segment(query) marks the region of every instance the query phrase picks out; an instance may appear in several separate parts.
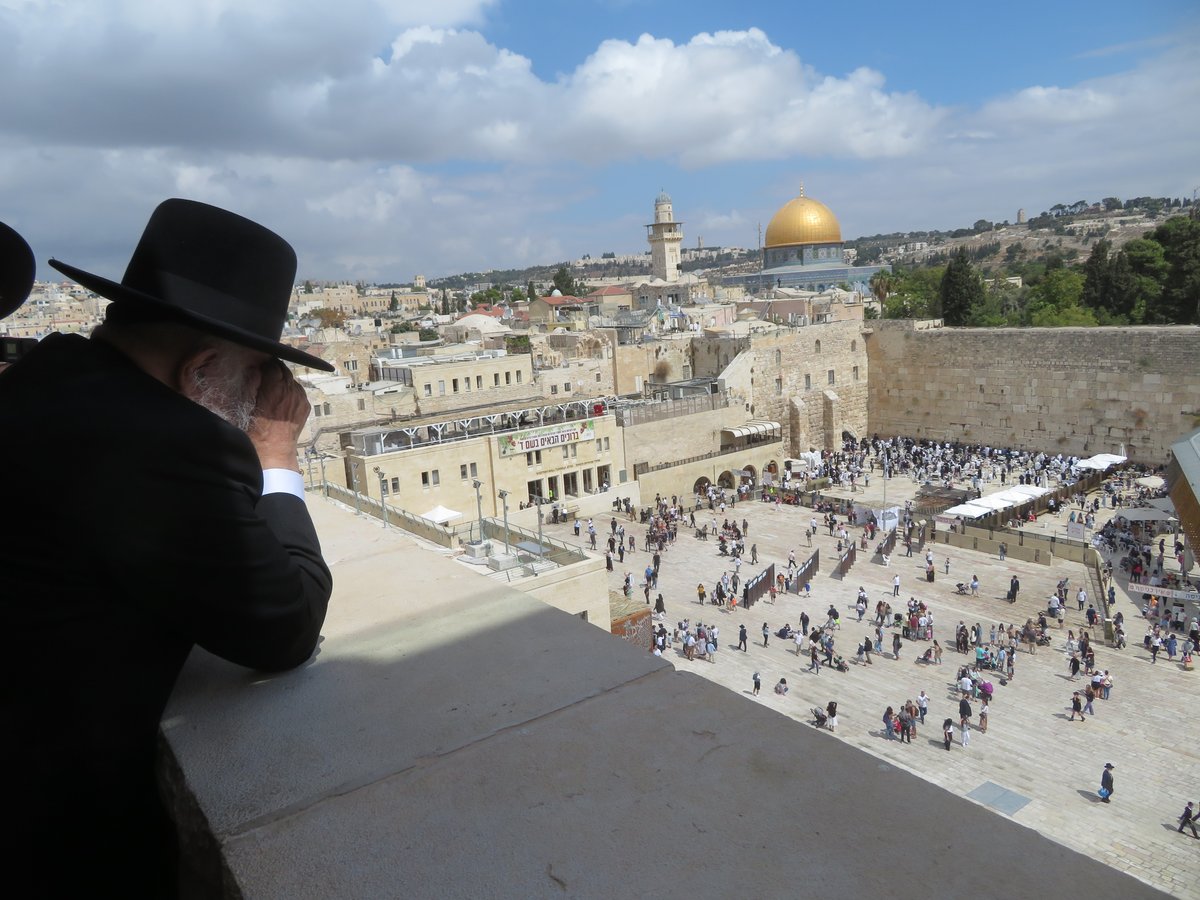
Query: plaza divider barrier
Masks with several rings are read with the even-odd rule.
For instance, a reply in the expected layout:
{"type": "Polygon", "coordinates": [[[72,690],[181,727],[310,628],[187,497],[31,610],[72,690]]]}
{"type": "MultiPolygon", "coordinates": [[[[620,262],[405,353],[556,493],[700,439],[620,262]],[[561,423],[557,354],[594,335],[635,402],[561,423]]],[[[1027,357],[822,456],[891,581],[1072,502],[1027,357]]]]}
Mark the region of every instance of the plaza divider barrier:
{"type": "Polygon", "coordinates": [[[743,587],[742,596],[743,607],[748,609],[763,596],[768,593],[775,579],[775,564],[771,563],[761,572],[746,582],[743,587]]]}

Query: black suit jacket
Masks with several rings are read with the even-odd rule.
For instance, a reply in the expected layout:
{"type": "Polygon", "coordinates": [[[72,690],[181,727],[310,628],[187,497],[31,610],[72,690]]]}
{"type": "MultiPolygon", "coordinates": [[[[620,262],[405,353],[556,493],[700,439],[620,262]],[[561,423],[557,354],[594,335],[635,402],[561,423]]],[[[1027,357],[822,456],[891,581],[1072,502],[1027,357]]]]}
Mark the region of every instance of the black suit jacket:
{"type": "Polygon", "coordinates": [[[6,641],[2,682],[3,774],[14,782],[4,798],[5,815],[17,838],[6,847],[23,855],[52,853],[60,866],[90,868],[97,887],[110,877],[122,882],[125,896],[155,891],[137,881],[164,849],[152,774],[158,722],[181,667],[194,644],[241,665],[274,671],[296,666],[309,659],[319,635],[333,583],[303,501],[287,494],[261,496],[262,474],[255,450],[246,435],[151,377],[110,346],[76,336],[54,335],[0,377],[0,469],[6,478],[0,551],[0,609],[6,641]]]}

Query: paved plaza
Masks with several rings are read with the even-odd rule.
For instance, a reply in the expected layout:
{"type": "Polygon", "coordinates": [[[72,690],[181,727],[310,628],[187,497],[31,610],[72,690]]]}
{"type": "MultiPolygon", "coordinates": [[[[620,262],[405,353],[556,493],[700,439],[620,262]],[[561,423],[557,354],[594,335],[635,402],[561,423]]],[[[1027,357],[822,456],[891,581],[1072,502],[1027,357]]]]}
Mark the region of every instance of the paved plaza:
{"type": "MultiPolygon", "coordinates": [[[[1068,629],[1087,628],[1074,603],[1074,590],[1087,580],[1083,565],[1060,561],[1050,567],[936,545],[937,582],[925,582],[923,549],[907,559],[899,546],[888,569],[864,551],[844,582],[832,577],[836,541],[823,529],[812,541],[823,557],[810,596],[781,594],[773,606],[766,597],[748,610],[726,611],[696,602],[696,583],[703,580],[708,591],[732,561],[719,555],[716,541],[699,542],[687,528],[663,556],[658,592],[665,596],[668,629],[684,618],[720,625],[720,649],[714,662],[687,660],[678,644],[665,654],[679,670],[694,672],[793,719],[811,721],[810,708],[838,701],[839,727],[828,739],[845,741],[1036,830],[1049,838],[1180,897],[1200,897],[1200,841],[1175,832],[1184,801],[1200,799],[1200,729],[1185,706],[1199,676],[1161,657],[1155,666],[1141,644],[1141,616],[1118,579],[1117,608],[1124,612],[1130,645],[1120,652],[1096,642],[1096,665],[1111,672],[1114,684],[1110,700],[1095,700],[1096,714],[1083,722],[1069,720],[1070,694],[1085,681],[1070,682],[1064,645],[1068,629]],[[995,689],[987,734],[973,728],[968,748],[961,747],[957,730],[949,753],[942,746],[941,721],[957,717],[956,670],[969,659],[953,650],[956,623],[1006,624],[1036,616],[1063,576],[1071,582],[1066,623],[1052,646],[1017,653],[1014,680],[995,689]],[[929,604],[935,615],[934,635],[946,651],[941,668],[915,661],[930,644],[905,640],[900,660],[890,658],[891,629],[885,629],[884,653],[869,666],[853,664],[856,647],[871,631],[875,601],[887,598],[899,612],[911,595],[929,604]],[[793,643],[774,637],[784,622],[796,627],[802,610],[819,626],[832,603],[842,612],[836,651],[852,663],[846,674],[823,667],[819,675],[807,671],[808,659],[796,657],[793,643]],[[922,688],[931,698],[927,719],[911,745],[885,739],[881,721],[884,709],[915,699],[922,688]],[[1097,791],[1105,762],[1115,765],[1115,792],[1110,804],[1100,803],[1097,791]],[[860,584],[870,593],[867,616],[858,624],[853,607],[860,584]],[[979,597],[955,595],[954,584],[979,576],[979,597]],[[1021,579],[1018,603],[1004,600],[1011,575],[1021,579]],[[749,652],[737,651],[739,624],[749,632],[749,652]],[[784,676],[791,693],[779,697],[771,689],[784,676]],[[751,694],[752,673],[761,672],[762,693],[751,694]],[[901,575],[901,597],[892,600],[892,578],[901,575]],[[762,623],[772,631],[768,647],[762,647],[762,623]],[[943,574],[947,550],[951,560],[950,576],[943,574]]],[[[749,523],[746,545],[757,544],[759,565],[742,565],[742,582],[773,561],[781,572],[791,548],[800,564],[809,556],[805,529],[813,513],[808,509],[745,501],[726,514],[749,523]]],[[[617,517],[638,540],[638,550],[614,567],[609,586],[619,591],[625,571],[633,574],[639,600],[641,575],[651,556],[641,549],[644,526],[617,517]]],[[[888,483],[888,502],[901,504],[915,493],[911,479],[895,478],[888,483]]],[[[882,506],[881,482],[874,478],[868,493],[854,496],[882,506]]],[[[607,538],[610,515],[596,516],[597,532],[607,538]]],[[[1061,528],[1066,515],[1039,523],[1039,530],[1061,528]]],[[[567,526],[549,526],[548,534],[571,540],[567,526]]],[[[696,512],[701,525],[714,514],[696,512]]],[[[1114,512],[1101,510],[1100,525],[1114,512]]]]}

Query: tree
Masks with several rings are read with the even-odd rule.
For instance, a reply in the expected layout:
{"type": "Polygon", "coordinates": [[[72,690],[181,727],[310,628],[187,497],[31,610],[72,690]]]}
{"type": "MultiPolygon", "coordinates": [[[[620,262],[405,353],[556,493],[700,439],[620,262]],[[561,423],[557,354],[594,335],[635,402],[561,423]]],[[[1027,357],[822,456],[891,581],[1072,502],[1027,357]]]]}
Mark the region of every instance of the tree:
{"type": "Polygon", "coordinates": [[[552,281],[555,289],[559,290],[563,295],[576,296],[584,296],[587,292],[587,288],[582,281],[577,281],[570,273],[566,266],[560,266],[553,276],[552,281]]]}
{"type": "Polygon", "coordinates": [[[1092,311],[1079,306],[1084,280],[1082,273],[1062,268],[1047,271],[1045,278],[1031,290],[1026,310],[1028,324],[1038,327],[1091,326],[1098,324],[1092,311]]]}
{"type": "Polygon", "coordinates": [[[1106,211],[1114,211],[1122,209],[1122,203],[1120,199],[1115,197],[1109,197],[1103,199],[1102,203],[1106,211]]]}
{"type": "Polygon", "coordinates": [[[982,278],[972,265],[964,248],[960,247],[951,260],[941,280],[939,291],[941,302],[942,317],[947,325],[958,326],[966,324],[971,308],[982,304],[985,298],[985,292],[982,278]]]}
{"type": "Polygon", "coordinates": [[[318,319],[322,328],[340,328],[344,326],[346,320],[346,316],[342,311],[323,307],[312,311],[312,315],[318,319]]]}
{"type": "Polygon", "coordinates": [[[869,281],[869,288],[872,294],[881,305],[888,295],[895,286],[896,282],[891,272],[884,270],[880,270],[872,275],[869,281]]]}
{"type": "Polygon", "coordinates": [[[388,310],[394,312],[398,310],[399,306],[399,302],[395,292],[396,291],[392,291],[390,295],[389,305],[388,310]]]}
{"type": "Polygon", "coordinates": [[[442,296],[441,311],[442,315],[450,315],[451,311],[450,301],[447,288],[442,288],[442,296]]]}
{"type": "Polygon", "coordinates": [[[1110,242],[1102,239],[1095,244],[1084,267],[1084,283],[1080,298],[1083,305],[1094,310],[1105,310],[1112,312],[1109,286],[1110,262],[1108,254],[1111,246],[1110,242]]]}
{"type": "Polygon", "coordinates": [[[1150,234],[1151,238],[1162,246],[1164,251],[1164,260],[1168,268],[1163,286],[1162,305],[1166,320],[1179,324],[1189,324],[1200,323],[1200,221],[1189,217],[1178,216],[1170,219],[1150,234]]]}
{"type": "Polygon", "coordinates": [[[539,296],[537,292],[533,280],[528,280],[526,294],[529,300],[531,301],[535,299],[539,296]]]}
{"type": "Polygon", "coordinates": [[[441,337],[439,333],[435,328],[420,328],[418,334],[419,341],[430,341],[437,340],[441,337]]]}
{"type": "Polygon", "coordinates": [[[972,229],[975,233],[980,233],[994,230],[994,226],[991,221],[980,219],[975,222],[972,229]]]}
{"type": "Polygon", "coordinates": [[[304,287],[303,292],[306,294],[314,294],[314,288],[312,283],[309,279],[304,282],[304,287]]]}
{"type": "Polygon", "coordinates": [[[518,303],[526,301],[526,294],[518,287],[512,289],[509,299],[511,303],[518,303]]]}

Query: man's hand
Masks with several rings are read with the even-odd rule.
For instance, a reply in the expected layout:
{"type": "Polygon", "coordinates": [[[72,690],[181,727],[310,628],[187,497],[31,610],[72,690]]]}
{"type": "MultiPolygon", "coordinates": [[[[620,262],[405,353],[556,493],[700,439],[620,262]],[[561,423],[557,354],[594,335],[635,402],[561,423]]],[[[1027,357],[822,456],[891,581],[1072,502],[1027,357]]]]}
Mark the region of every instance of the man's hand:
{"type": "Polygon", "coordinates": [[[263,469],[278,468],[300,471],[297,455],[297,441],[310,412],[310,406],[303,388],[295,381],[287,367],[280,361],[273,359],[263,364],[261,380],[251,426],[248,434],[257,452],[263,469]]]}

